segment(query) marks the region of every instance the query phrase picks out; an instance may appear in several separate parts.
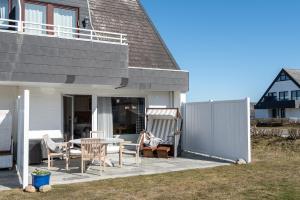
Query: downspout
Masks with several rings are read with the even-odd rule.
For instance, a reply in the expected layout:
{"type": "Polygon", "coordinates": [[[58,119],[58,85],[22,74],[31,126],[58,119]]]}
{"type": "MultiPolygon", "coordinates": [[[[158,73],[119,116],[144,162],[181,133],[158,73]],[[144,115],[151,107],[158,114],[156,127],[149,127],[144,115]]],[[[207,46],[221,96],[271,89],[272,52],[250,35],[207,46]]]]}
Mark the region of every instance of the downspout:
{"type": "Polygon", "coordinates": [[[89,0],[87,0],[88,14],[89,12],[90,25],[92,30],[95,30],[93,26],[91,14],[90,5],[89,0]]]}

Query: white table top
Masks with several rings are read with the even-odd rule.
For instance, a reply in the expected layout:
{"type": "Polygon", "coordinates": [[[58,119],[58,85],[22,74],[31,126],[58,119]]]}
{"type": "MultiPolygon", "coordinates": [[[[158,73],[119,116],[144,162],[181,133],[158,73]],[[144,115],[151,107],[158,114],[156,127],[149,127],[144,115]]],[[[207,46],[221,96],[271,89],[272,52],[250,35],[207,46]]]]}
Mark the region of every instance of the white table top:
{"type": "MultiPolygon", "coordinates": [[[[124,142],[124,139],[116,138],[107,138],[105,139],[101,139],[101,143],[104,144],[115,144],[119,143],[124,142]]],[[[76,139],[68,141],[71,143],[80,145],[81,143],[81,139],[76,139]]],[[[94,138],[81,138],[84,139],[96,139],[94,138]]]]}

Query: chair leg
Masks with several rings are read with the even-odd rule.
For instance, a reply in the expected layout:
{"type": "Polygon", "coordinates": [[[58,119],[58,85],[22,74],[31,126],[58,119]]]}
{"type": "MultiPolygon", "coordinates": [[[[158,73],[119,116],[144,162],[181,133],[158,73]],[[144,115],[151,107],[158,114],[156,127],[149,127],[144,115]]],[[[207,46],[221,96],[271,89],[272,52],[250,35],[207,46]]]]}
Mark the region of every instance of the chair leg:
{"type": "Polygon", "coordinates": [[[136,164],[139,164],[139,153],[137,151],[136,156],[136,164]]]}
{"type": "Polygon", "coordinates": [[[66,158],[66,169],[68,172],[69,168],[69,160],[67,156],[66,158]]]}
{"type": "Polygon", "coordinates": [[[103,166],[101,166],[106,164],[104,163],[101,164],[101,160],[102,162],[101,158],[101,154],[100,153],[99,160],[99,173],[101,177],[102,174],[103,166]]]}
{"type": "Polygon", "coordinates": [[[84,171],[84,162],[82,158],[81,160],[81,171],[82,175],[84,171]]]}
{"type": "Polygon", "coordinates": [[[48,155],[48,170],[50,170],[51,165],[50,161],[51,163],[51,159],[49,153],[48,155]]]}
{"type": "Polygon", "coordinates": [[[123,147],[124,146],[120,145],[119,156],[119,165],[122,169],[123,161],[123,159],[122,161],[123,157],[123,147]]]}

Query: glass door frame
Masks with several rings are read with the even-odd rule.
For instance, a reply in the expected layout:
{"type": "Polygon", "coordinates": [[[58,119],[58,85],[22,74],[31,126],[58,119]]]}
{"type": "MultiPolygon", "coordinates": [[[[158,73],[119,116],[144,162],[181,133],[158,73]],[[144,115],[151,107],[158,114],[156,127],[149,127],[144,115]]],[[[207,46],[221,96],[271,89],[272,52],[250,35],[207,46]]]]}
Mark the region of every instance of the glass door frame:
{"type": "MultiPolygon", "coordinates": [[[[62,94],[62,109],[63,121],[62,119],[63,123],[63,137],[65,133],[64,126],[65,128],[64,124],[65,126],[65,120],[64,105],[65,107],[64,102],[64,98],[71,98],[71,138],[73,141],[74,137],[74,96],[72,95],[68,95],[64,94],[63,96],[62,94]]],[[[69,141],[64,141],[67,142],[69,141]]]]}

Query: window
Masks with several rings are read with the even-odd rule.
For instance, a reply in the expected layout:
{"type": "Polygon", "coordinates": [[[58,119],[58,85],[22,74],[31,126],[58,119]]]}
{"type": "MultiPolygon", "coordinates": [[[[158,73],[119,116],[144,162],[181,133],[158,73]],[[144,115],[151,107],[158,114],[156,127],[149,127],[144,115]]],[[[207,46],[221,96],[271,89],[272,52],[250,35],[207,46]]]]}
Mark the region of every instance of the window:
{"type": "Polygon", "coordinates": [[[274,97],[274,99],[277,99],[277,92],[272,92],[268,93],[269,98],[270,97],[274,97]]]}
{"type": "Polygon", "coordinates": [[[287,76],[285,72],[282,72],[279,77],[277,81],[283,81],[290,80],[288,76],[288,74],[287,76]]]}
{"type": "Polygon", "coordinates": [[[285,92],[279,92],[279,101],[289,100],[288,99],[288,91],[283,91],[285,92]]]}
{"type": "Polygon", "coordinates": [[[70,27],[70,28],[55,28],[56,32],[59,29],[60,33],[59,34],[60,37],[73,37],[75,36],[71,33],[76,31],[71,29],[76,28],[78,20],[78,9],[72,7],[54,4],[27,0],[24,4],[24,21],[29,22],[38,23],[36,24],[25,23],[25,31],[34,34],[53,34],[53,29],[51,26],[39,25],[42,24],[52,24],[58,26],[70,27]],[[45,31],[46,28],[50,31],[45,31]]]}
{"type": "MultiPolygon", "coordinates": [[[[9,17],[9,13],[8,0],[0,0],[0,18],[4,19],[8,19],[9,17]]],[[[7,24],[9,24],[5,21],[0,20],[0,28],[7,29],[7,27],[6,26],[2,26],[7,24]]]]}
{"type": "Polygon", "coordinates": [[[27,23],[26,22],[24,31],[31,34],[47,34],[45,33],[47,32],[42,30],[47,28],[46,27],[39,24],[46,24],[46,9],[47,9],[45,5],[33,4],[29,3],[25,3],[25,21],[30,23],[27,23]]]}
{"type": "MultiPolygon", "coordinates": [[[[59,26],[76,28],[76,12],[73,10],[58,8],[54,8],[54,25],[59,26]]],[[[60,31],[61,31],[59,34],[60,37],[73,37],[75,36],[71,33],[76,31],[73,28],[73,30],[69,28],[60,28],[59,32],[60,31]]]]}
{"type": "Polygon", "coordinates": [[[142,130],[145,128],[145,102],[144,98],[127,98],[121,97],[123,98],[116,97],[118,98],[111,98],[112,105],[113,123],[113,134],[137,134],[142,130]]]}
{"type": "Polygon", "coordinates": [[[300,90],[294,90],[296,91],[291,91],[291,100],[300,100],[300,90]]]}

